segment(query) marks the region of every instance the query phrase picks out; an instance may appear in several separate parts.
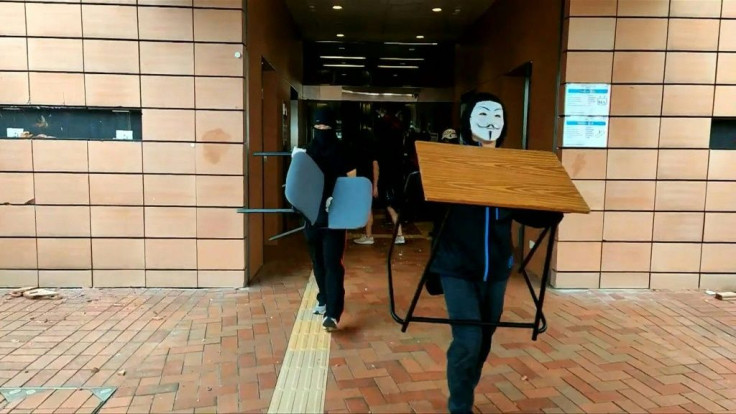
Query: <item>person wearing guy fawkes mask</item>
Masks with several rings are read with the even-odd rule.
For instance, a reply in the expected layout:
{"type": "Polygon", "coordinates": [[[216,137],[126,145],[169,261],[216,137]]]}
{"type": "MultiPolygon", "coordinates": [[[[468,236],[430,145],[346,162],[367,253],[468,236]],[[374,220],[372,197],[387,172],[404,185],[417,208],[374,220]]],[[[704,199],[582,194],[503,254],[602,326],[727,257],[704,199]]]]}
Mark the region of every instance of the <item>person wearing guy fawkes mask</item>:
{"type": "MultiPolygon", "coordinates": [[[[449,318],[457,320],[473,320],[499,323],[503,308],[505,291],[513,266],[513,251],[511,233],[512,220],[535,227],[545,227],[562,219],[562,214],[527,210],[511,210],[501,208],[465,205],[450,205],[446,223],[442,233],[436,242],[437,253],[430,266],[430,278],[427,287],[431,294],[444,293],[449,318]]],[[[450,394],[447,410],[452,413],[469,413],[473,411],[474,391],[480,380],[483,366],[491,350],[491,340],[496,328],[474,326],[452,325],[453,340],[447,351],[447,376],[450,394]]],[[[477,93],[470,99],[461,117],[462,125],[461,134],[462,144],[481,147],[490,150],[502,146],[506,133],[506,117],[503,104],[498,97],[485,93],[477,93]]]]}
{"type": "Polygon", "coordinates": [[[323,315],[323,327],[328,331],[336,330],[344,309],[344,278],[345,270],[342,262],[346,243],[346,230],[328,229],[328,212],[337,178],[344,176],[355,177],[356,171],[345,147],[336,135],[334,114],[327,106],[316,110],[314,121],[314,139],[307,145],[306,152],[316,163],[324,175],[324,187],[318,217],[313,225],[306,221],[304,232],[307,240],[315,278],[318,285],[317,304],[312,313],[323,315]]]}

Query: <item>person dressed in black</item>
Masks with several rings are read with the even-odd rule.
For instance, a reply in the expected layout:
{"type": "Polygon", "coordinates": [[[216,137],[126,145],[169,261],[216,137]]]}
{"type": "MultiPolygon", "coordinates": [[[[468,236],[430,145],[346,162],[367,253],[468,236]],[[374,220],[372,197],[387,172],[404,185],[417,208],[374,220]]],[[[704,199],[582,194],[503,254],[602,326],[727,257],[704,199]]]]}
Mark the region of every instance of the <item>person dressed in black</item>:
{"type": "MultiPolygon", "coordinates": [[[[506,287],[513,268],[513,252],[511,232],[512,220],[534,227],[545,227],[561,220],[563,214],[525,210],[511,210],[502,208],[464,205],[450,205],[444,228],[435,241],[437,251],[429,270],[433,280],[428,281],[428,291],[430,285],[439,286],[444,295],[449,318],[457,320],[470,320],[499,323],[503,309],[506,287]]],[[[447,352],[447,377],[450,393],[448,408],[451,413],[473,413],[474,391],[480,380],[483,366],[491,350],[491,340],[496,328],[464,325],[453,325],[451,329],[453,338],[447,352]]],[[[502,145],[506,132],[504,106],[496,96],[484,93],[473,95],[461,117],[462,122],[461,137],[463,144],[481,147],[491,150],[502,145]]]]}
{"type": "Polygon", "coordinates": [[[315,224],[305,223],[305,234],[313,267],[313,270],[319,291],[317,298],[318,303],[313,312],[315,314],[323,315],[323,327],[329,331],[336,330],[344,309],[344,279],[345,271],[343,263],[343,256],[346,244],[346,230],[328,229],[328,213],[333,191],[338,177],[347,176],[355,176],[356,172],[342,142],[336,137],[334,113],[328,108],[321,108],[316,112],[314,122],[314,138],[307,146],[306,153],[314,160],[324,175],[325,183],[318,217],[315,224]]]}

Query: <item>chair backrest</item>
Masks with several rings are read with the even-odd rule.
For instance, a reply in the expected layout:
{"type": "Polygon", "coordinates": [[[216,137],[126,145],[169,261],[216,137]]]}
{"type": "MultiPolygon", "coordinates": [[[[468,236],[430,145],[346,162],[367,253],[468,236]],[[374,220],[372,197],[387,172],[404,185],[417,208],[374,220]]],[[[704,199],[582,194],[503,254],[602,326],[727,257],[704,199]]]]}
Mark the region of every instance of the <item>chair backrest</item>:
{"type": "Polygon", "coordinates": [[[356,229],[364,227],[368,220],[372,203],[372,184],[370,180],[364,177],[341,177],[337,179],[333,195],[328,214],[328,227],[332,229],[356,229]]]}
{"type": "Polygon", "coordinates": [[[293,156],[286,178],[285,195],[288,201],[295,209],[303,214],[312,225],[317,219],[321,202],[324,185],[324,176],[319,167],[311,157],[305,152],[297,152],[293,156]]]}

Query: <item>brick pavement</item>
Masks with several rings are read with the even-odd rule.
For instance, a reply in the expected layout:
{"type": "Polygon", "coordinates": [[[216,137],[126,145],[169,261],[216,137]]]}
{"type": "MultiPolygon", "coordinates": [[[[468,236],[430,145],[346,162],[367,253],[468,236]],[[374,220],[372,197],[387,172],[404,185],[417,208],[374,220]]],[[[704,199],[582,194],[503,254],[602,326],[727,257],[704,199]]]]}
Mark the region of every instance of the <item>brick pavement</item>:
{"type": "MultiPolygon", "coordinates": [[[[61,301],[31,301],[23,299],[0,299],[0,387],[39,386],[117,386],[118,390],[100,412],[265,412],[268,408],[309,271],[305,254],[273,263],[262,281],[245,290],[66,290],[61,301]]],[[[736,304],[718,301],[699,292],[622,291],[550,291],[545,308],[551,328],[534,343],[528,330],[499,329],[495,337],[492,354],[477,391],[478,412],[736,412],[736,304]]],[[[346,313],[339,331],[333,334],[325,407],[328,412],[440,412],[446,411],[445,352],[450,336],[447,326],[412,324],[403,335],[387,313],[385,265],[386,240],[379,239],[375,246],[349,246],[345,261],[348,268],[346,313]]],[[[426,241],[414,240],[399,248],[396,269],[399,309],[405,309],[429,247],[426,241]]],[[[0,400],[1,412],[78,412],[91,405],[88,393],[66,392],[12,406],[0,400]]],[[[529,319],[532,313],[531,301],[520,279],[513,279],[507,297],[504,319],[529,319]]],[[[442,299],[423,296],[416,314],[444,316],[442,299]]]]}

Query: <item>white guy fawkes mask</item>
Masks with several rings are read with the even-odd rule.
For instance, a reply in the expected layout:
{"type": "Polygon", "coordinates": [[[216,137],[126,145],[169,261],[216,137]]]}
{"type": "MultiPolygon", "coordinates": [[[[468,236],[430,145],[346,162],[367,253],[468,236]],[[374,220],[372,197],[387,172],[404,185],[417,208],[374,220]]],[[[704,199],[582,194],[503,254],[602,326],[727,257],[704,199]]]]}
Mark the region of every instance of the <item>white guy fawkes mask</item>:
{"type": "Polygon", "coordinates": [[[474,141],[495,141],[499,139],[504,126],[503,108],[499,103],[491,101],[480,101],[474,107],[470,116],[470,126],[474,141]]]}

